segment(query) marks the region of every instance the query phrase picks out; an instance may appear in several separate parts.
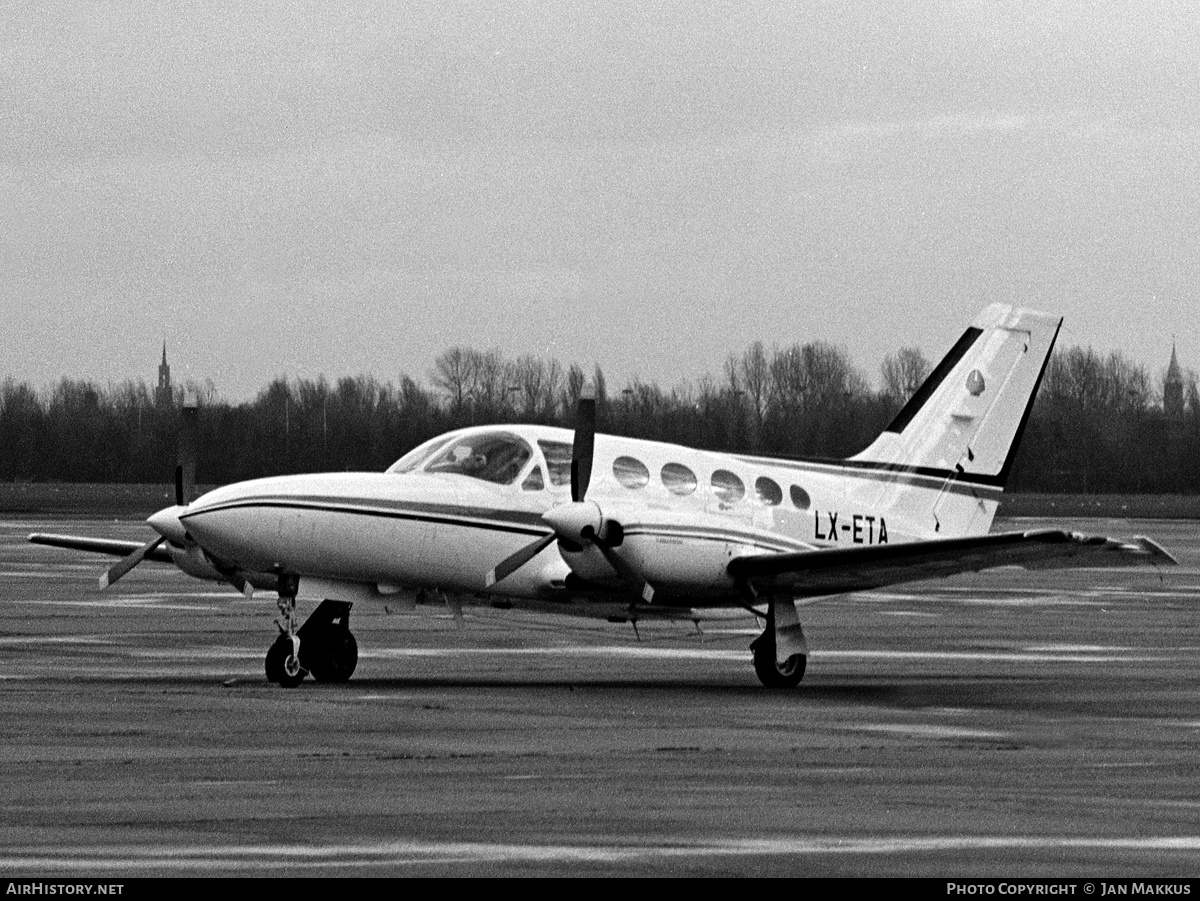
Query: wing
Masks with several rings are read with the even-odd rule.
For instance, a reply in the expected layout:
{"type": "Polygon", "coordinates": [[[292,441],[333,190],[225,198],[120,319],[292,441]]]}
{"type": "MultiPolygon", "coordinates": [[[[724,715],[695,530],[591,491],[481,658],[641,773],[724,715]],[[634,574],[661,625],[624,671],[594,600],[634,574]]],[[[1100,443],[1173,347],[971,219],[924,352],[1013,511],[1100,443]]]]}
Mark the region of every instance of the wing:
{"type": "MultiPolygon", "coordinates": [[[[28,536],[28,541],[32,543],[121,557],[126,557],[144,546],[143,542],[38,533],[34,533],[28,536]]],[[[145,558],[159,562],[172,563],[173,559],[165,546],[159,546],[148,552],[145,558]]]]}
{"type": "Polygon", "coordinates": [[[944,539],[892,545],[859,546],[736,558],[726,567],[730,576],[748,583],[761,592],[785,590],[797,597],[812,597],[878,588],[894,584],[1006,566],[1034,569],[1085,567],[1124,567],[1140,565],[1175,565],[1175,559],[1151,538],[1139,537],[1127,541],[1055,530],[998,533],[975,537],[944,539]]]}

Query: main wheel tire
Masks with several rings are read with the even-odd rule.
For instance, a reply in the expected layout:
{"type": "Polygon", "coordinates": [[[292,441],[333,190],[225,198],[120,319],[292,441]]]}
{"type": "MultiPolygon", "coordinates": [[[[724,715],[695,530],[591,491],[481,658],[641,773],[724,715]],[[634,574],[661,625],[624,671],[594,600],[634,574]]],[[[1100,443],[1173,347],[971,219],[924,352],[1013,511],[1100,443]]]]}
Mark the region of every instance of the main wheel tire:
{"type": "Polygon", "coordinates": [[[295,675],[288,675],[285,664],[292,653],[292,641],[286,636],[281,635],[268,650],[265,660],[265,670],[267,681],[279,684],[282,687],[292,688],[297,686],[305,679],[306,672],[303,668],[299,669],[295,675]]]}
{"type": "Polygon", "coordinates": [[[358,657],[357,641],[349,630],[341,630],[328,636],[311,664],[310,671],[316,681],[324,683],[341,683],[349,680],[356,668],[358,657]]]}
{"type": "Polygon", "coordinates": [[[781,665],[777,663],[773,637],[769,639],[765,637],[752,644],[754,670],[761,683],[768,688],[795,688],[802,680],[806,669],[807,655],[801,654],[792,655],[781,665]]]}

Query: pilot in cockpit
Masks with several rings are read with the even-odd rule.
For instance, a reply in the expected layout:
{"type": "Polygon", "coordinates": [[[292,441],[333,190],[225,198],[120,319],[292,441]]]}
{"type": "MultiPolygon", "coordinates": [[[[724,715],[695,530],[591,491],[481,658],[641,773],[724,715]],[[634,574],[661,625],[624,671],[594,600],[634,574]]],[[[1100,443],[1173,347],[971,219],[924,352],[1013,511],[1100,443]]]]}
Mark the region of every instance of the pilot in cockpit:
{"type": "Polygon", "coordinates": [[[527,443],[513,435],[505,433],[466,436],[443,451],[428,464],[425,471],[469,476],[497,484],[509,484],[515,480],[531,457],[532,453],[527,443]]]}

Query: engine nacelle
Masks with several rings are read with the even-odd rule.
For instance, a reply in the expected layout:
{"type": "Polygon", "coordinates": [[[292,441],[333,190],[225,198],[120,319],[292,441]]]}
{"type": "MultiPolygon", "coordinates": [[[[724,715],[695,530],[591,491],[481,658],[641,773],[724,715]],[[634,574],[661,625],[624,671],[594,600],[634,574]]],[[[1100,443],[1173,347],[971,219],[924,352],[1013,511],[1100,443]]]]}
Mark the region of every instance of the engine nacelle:
{"type": "Polygon", "coordinates": [[[578,545],[585,545],[601,532],[604,522],[603,516],[599,507],[595,502],[581,501],[559,505],[546,512],[542,518],[555,532],[560,539],[578,545]]]}
{"type": "Polygon", "coordinates": [[[192,544],[182,548],[170,543],[168,547],[174,564],[185,573],[196,578],[225,582],[224,577],[218,572],[198,545],[192,544]]]}

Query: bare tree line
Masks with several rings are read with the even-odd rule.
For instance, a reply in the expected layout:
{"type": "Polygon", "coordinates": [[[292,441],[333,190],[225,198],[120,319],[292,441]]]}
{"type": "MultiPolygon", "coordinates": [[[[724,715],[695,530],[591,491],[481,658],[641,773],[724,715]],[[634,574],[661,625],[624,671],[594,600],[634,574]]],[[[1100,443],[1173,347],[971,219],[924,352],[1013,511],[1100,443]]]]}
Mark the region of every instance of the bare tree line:
{"type": "MultiPolygon", "coordinates": [[[[455,346],[436,358],[427,386],[404,374],[396,384],[365,376],[271,381],[252,401],[233,404],[220,400],[211,383],[176,388],[174,406],[156,407],[152,392],[140,381],[105,387],[66,378],[45,392],[8,378],[0,386],[0,480],[169,482],[174,464],[178,409],[187,390],[200,398],[199,480],[217,483],[272,474],[327,469],[381,470],[411,447],[441,432],[471,424],[525,422],[571,426],[576,402],[587,381],[595,384],[603,431],[724,451],[812,457],[842,457],[860,450],[881,431],[931,370],[918,348],[902,348],[886,357],[880,371],[881,389],[874,390],[843,349],[820,341],[767,349],[760,341],[726,359],[721,373],[667,389],[639,380],[612,391],[602,371],[528,355],[508,360],[498,351],[455,346]]],[[[1147,370],[1115,352],[1106,356],[1073,346],[1052,355],[1015,468],[1013,488],[1042,491],[1200,491],[1200,403],[1195,372],[1188,374],[1186,415],[1169,419],[1156,407],[1162,393],[1147,370]]]]}

